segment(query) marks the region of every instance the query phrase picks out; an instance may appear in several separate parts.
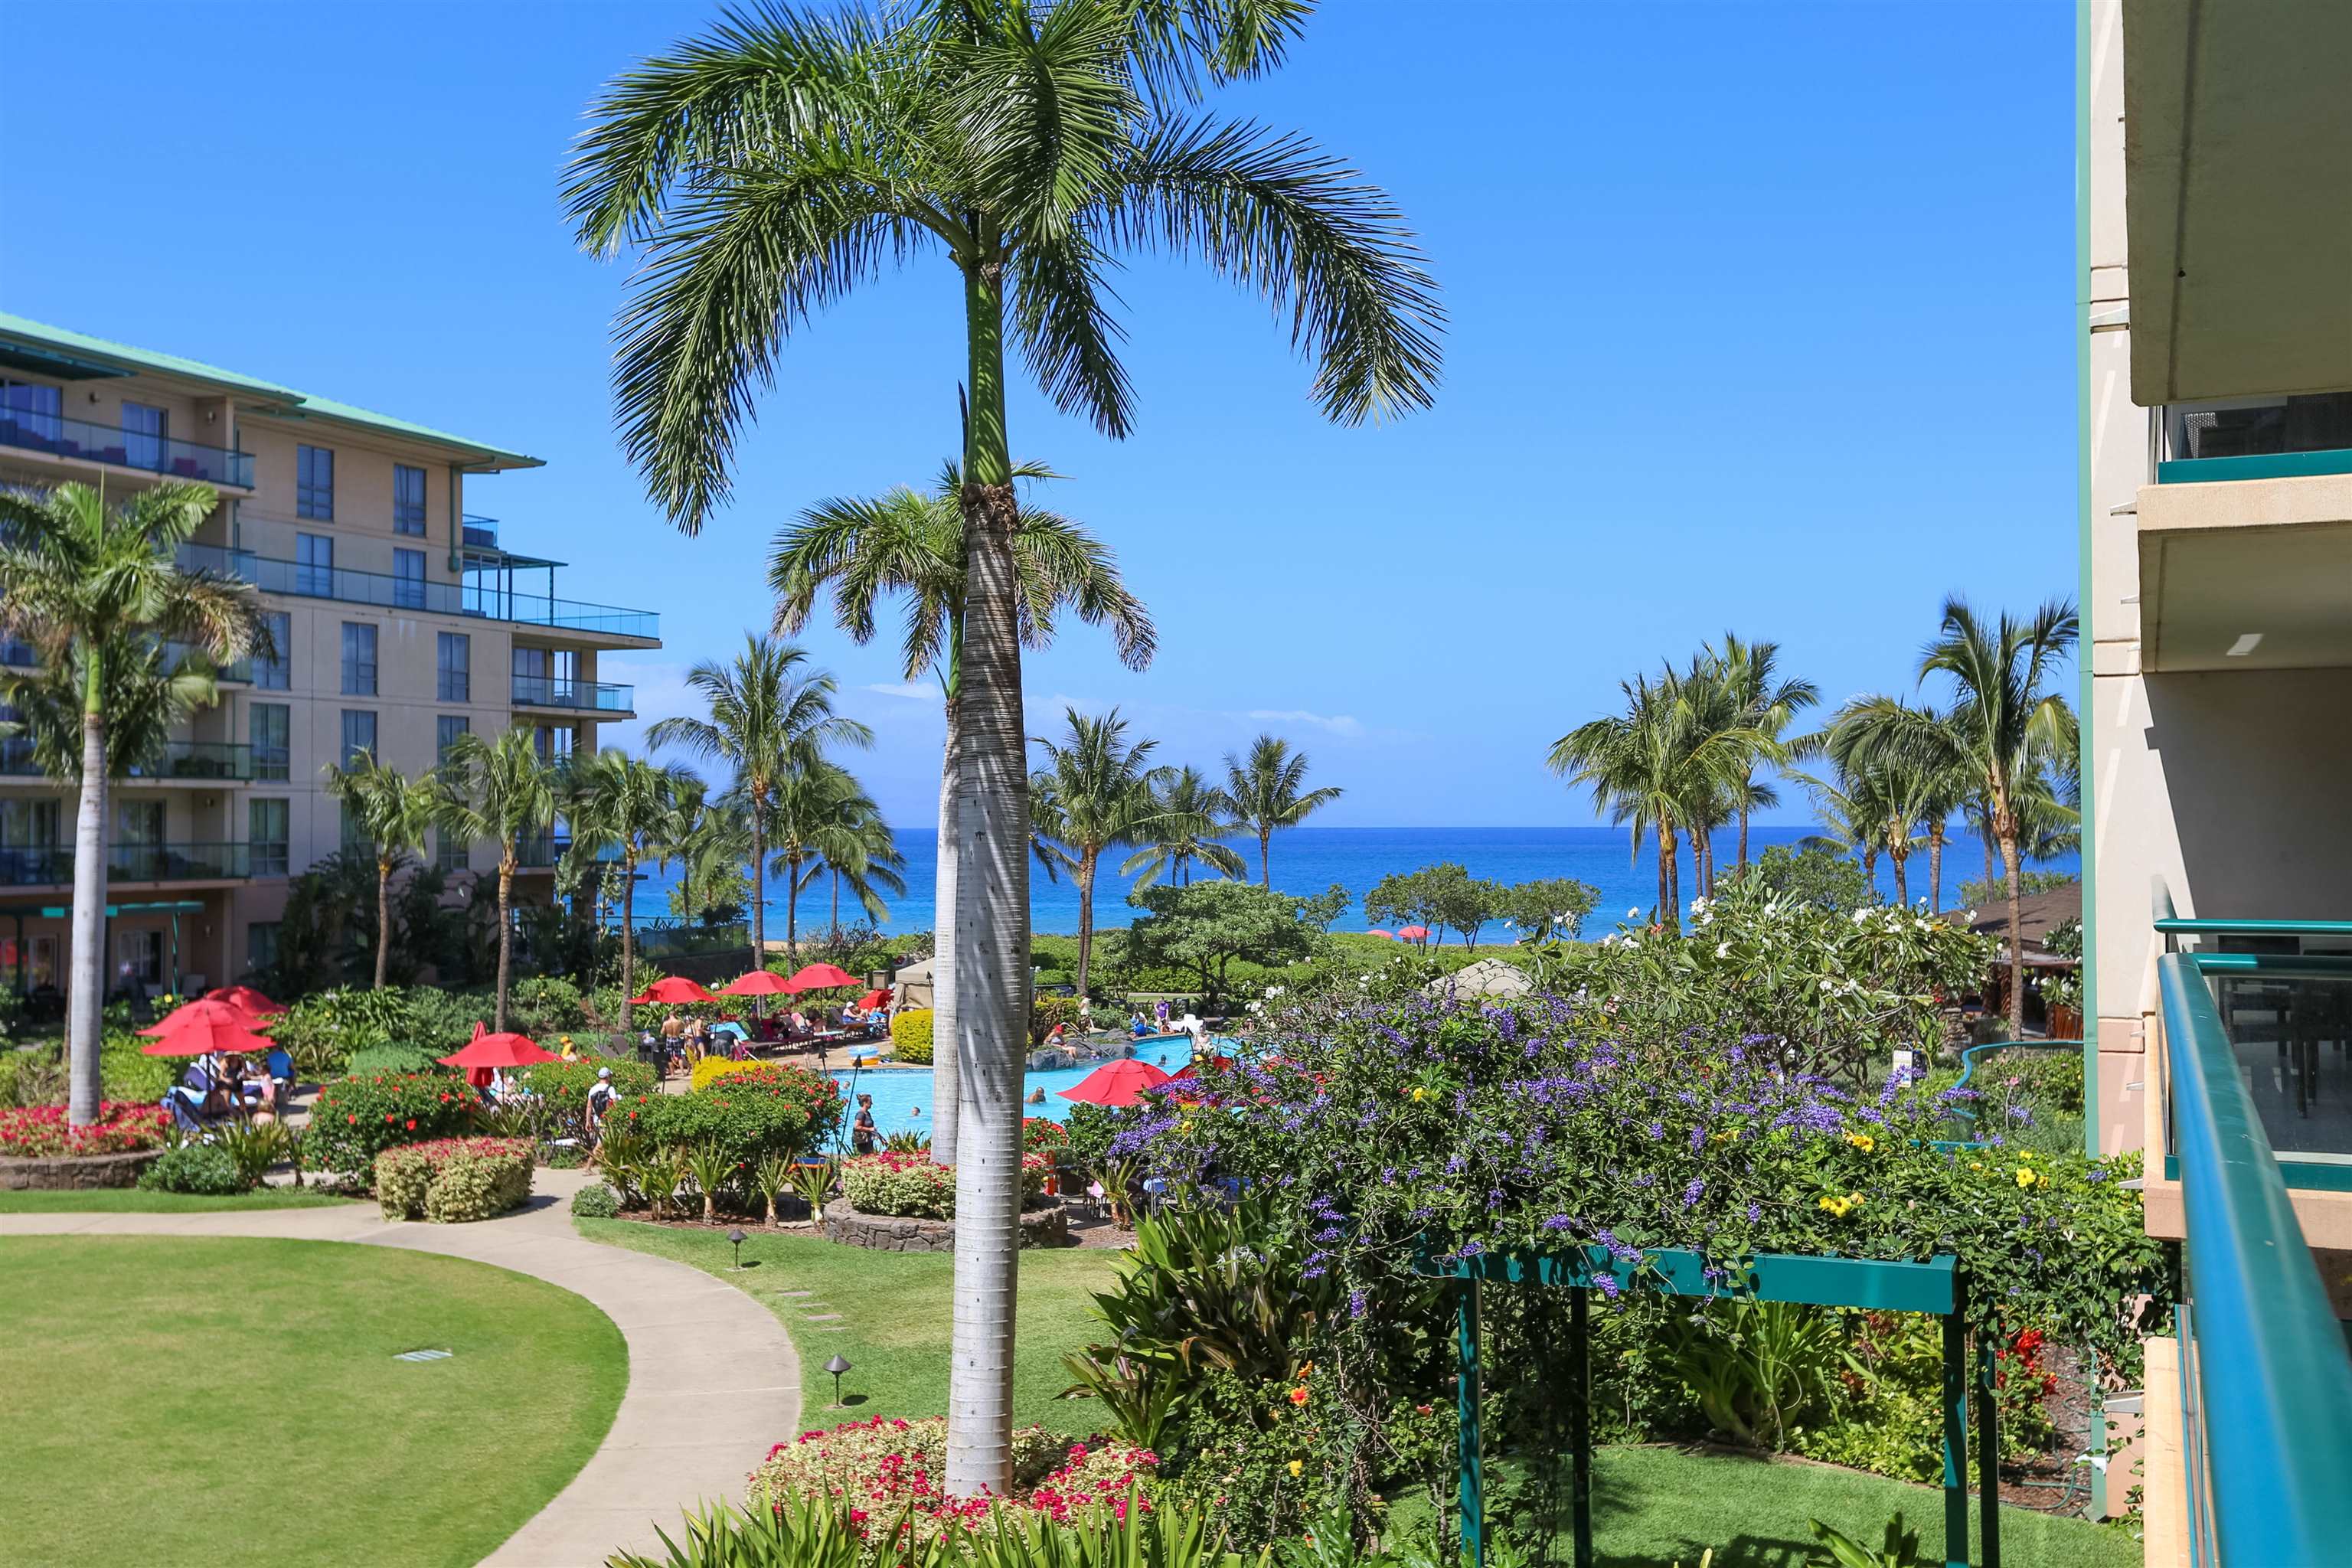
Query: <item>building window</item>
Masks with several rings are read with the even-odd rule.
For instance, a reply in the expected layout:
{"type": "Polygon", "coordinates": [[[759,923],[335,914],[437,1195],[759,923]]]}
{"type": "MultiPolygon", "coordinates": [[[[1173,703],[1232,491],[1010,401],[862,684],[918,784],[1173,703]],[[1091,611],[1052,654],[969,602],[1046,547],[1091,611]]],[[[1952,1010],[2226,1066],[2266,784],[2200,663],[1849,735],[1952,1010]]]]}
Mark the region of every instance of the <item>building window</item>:
{"type": "Polygon", "coordinates": [[[116,931],[116,966],[115,982],[118,988],[161,984],[163,973],[164,933],[159,930],[116,931]]]}
{"type": "Polygon", "coordinates": [[[251,875],[257,877],[273,877],[289,875],[290,802],[285,799],[257,798],[248,800],[248,840],[251,875]]]}
{"type": "Polygon", "coordinates": [[[345,622],[341,628],[341,692],[346,695],[377,696],[377,628],[373,624],[345,622]]]}
{"type": "Polygon", "coordinates": [[[577,731],[571,726],[539,726],[534,732],[535,752],[542,763],[559,763],[567,759],[573,753],[577,731]]]}
{"type": "Polygon", "coordinates": [[[290,706],[286,704],[256,702],[248,709],[248,732],[256,780],[283,782],[290,779],[290,706]]]}
{"type": "Polygon", "coordinates": [[[346,853],[372,849],[372,841],[361,827],[349,802],[341,802],[339,807],[340,827],[340,848],[346,853]]]}
{"type": "Polygon", "coordinates": [[[165,806],[163,801],[134,801],[117,802],[116,842],[120,845],[151,847],[159,846],[163,842],[165,827],[165,806]]]}
{"type": "Polygon", "coordinates": [[[55,799],[10,798],[0,801],[0,870],[11,883],[23,885],[71,879],[58,847],[61,803],[55,799]]]}
{"type": "Polygon", "coordinates": [[[290,613],[278,611],[264,612],[262,618],[268,635],[268,643],[273,651],[272,657],[266,658],[257,658],[253,661],[254,684],[260,689],[285,690],[290,689],[290,613]]]}
{"type": "Polygon", "coordinates": [[[341,763],[345,769],[352,766],[356,758],[364,752],[372,760],[375,756],[377,742],[377,714],[372,710],[342,710],[341,763]]]}
{"type": "Polygon", "coordinates": [[[436,763],[444,764],[447,762],[458,738],[470,732],[469,718],[460,715],[439,715],[436,723],[436,763]]]}
{"type": "Polygon", "coordinates": [[[274,967],[278,959],[280,921],[263,921],[247,923],[247,966],[249,971],[263,971],[274,967]]]}
{"type": "Polygon", "coordinates": [[[394,472],[394,521],[395,532],[421,537],[426,534],[425,472],[425,468],[396,464],[394,472]]]}
{"type": "Polygon", "coordinates": [[[295,592],[309,596],[331,597],[334,594],[334,542],[331,537],[298,533],[295,592]]]}
{"type": "Polygon", "coordinates": [[[396,607],[421,609],[426,607],[425,555],[422,551],[395,549],[394,552],[394,602],[396,607]]]}
{"type": "Polygon", "coordinates": [[[445,828],[436,828],[436,868],[445,873],[469,869],[469,845],[467,840],[445,828]]]}
{"type": "Polygon", "coordinates": [[[164,468],[167,441],[167,411],[162,408],[127,401],[121,406],[121,424],[125,437],[126,458],[130,466],[159,471],[164,468]]]}
{"type": "Polygon", "coordinates": [[[470,637],[468,634],[442,632],[437,635],[436,668],[437,671],[436,700],[447,702],[470,702],[470,637]]]}
{"type": "Polygon", "coordinates": [[[334,452],[331,449],[302,445],[298,447],[297,516],[300,518],[331,521],[334,516],[334,452]]]}
{"type": "Polygon", "coordinates": [[[61,437],[62,389],[55,386],[0,379],[0,425],[10,428],[21,445],[26,439],[53,443],[61,437]]]}

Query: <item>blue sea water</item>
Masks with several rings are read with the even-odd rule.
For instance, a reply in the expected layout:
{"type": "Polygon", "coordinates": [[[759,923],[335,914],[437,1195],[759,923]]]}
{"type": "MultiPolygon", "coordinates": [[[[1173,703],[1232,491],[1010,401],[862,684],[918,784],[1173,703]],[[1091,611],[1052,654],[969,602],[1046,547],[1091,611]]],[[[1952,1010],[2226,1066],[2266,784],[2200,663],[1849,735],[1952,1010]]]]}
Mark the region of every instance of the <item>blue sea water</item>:
{"type": "MultiPolygon", "coordinates": [[[[1448,861],[1463,864],[1472,876],[1508,883],[1555,878],[1577,879],[1598,888],[1601,896],[1585,925],[1587,935],[1606,932],[1632,911],[1647,912],[1656,898],[1655,863],[1647,847],[1636,863],[1626,829],[1600,826],[1460,827],[1308,827],[1277,834],[1270,847],[1273,885],[1305,896],[1341,884],[1356,900],[1333,929],[1359,932],[1371,928],[1360,900],[1381,877],[1448,861]]],[[[884,925],[893,931],[922,931],[932,927],[935,837],[929,828],[900,832],[908,892],[892,903],[884,925]]],[[[1079,922],[1076,889],[1066,881],[1052,882],[1032,862],[1032,929],[1045,933],[1074,933],[1079,922]]],[[[1118,875],[1116,854],[1107,857],[1097,889],[1095,921],[1097,929],[1127,926],[1137,911],[1126,902],[1130,880],[1118,875]]],[[[1961,881],[1985,876],[1983,851],[1975,838],[1963,837],[1948,843],[1943,864],[1943,908],[1956,904],[1961,881]]],[[[671,878],[648,867],[635,899],[640,923],[665,914],[671,878]]],[[[828,883],[822,878],[800,896],[798,914],[801,931],[823,930],[832,919],[828,883]]],[[[1793,844],[1811,835],[1808,826],[1756,826],[1749,830],[1750,856],[1773,844],[1793,844]]],[[[1929,892],[1927,857],[1919,852],[1908,862],[1908,891],[1915,901],[1929,892]]],[[[785,927],[785,903],[772,880],[766,922],[769,937],[781,939],[785,927]]],[[[1728,869],[1736,857],[1736,834],[1725,833],[1716,843],[1719,866],[1728,869]]],[[[1878,879],[1883,896],[1895,894],[1891,868],[1882,857],[1878,879]]],[[[2039,868],[2074,871],[2078,863],[2072,856],[2041,864],[2039,868]]],[[[852,924],[860,918],[854,900],[845,894],[841,919],[852,924]]],[[[1686,899],[1696,880],[1685,851],[1681,875],[1686,899]]],[[[1257,875],[1255,840],[1236,845],[1257,875]]],[[[1488,928],[1484,942],[1505,938],[1499,928],[1488,928]]]]}

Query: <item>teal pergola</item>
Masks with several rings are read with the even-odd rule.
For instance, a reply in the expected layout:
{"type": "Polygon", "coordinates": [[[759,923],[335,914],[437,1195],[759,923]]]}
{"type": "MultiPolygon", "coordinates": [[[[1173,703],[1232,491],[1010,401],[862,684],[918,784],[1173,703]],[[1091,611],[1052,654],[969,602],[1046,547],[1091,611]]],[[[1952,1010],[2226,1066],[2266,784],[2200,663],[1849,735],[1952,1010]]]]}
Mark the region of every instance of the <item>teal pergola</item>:
{"type": "MultiPolygon", "coordinates": [[[[1455,1280],[1457,1320],[1459,1505],[1463,1542],[1478,1568],[1486,1563],[1480,1392],[1481,1291],[1487,1283],[1570,1289],[1570,1489],[1575,1568],[1593,1568],[1589,1296],[1605,1276],[1618,1290],[1648,1289],[1675,1295],[1929,1314],[1942,1320],[1943,1485],[1947,1568],[1969,1568],[1968,1431],[1969,1390],[1965,1283],[1952,1257],[1939,1255],[1922,1263],[1786,1254],[1760,1254],[1727,1270],[1686,1249],[1647,1249],[1636,1262],[1595,1247],[1422,1257],[1415,1272],[1455,1280]]],[[[1993,1342],[1979,1336],[1974,1395],[1978,1408],[1980,1568],[1999,1568],[1998,1444],[1993,1342]]]]}
{"type": "MultiPolygon", "coordinates": [[[[179,927],[180,915],[202,913],[205,906],[199,900],[163,900],[160,901],[108,903],[103,911],[107,923],[100,941],[110,935],[112,919],[125,913],[166,914],[170,917],[170,991],[178,992],[181,973],[179,927]]],[[[68,919],[72,912],[70,906],[37,903],[0,904],[0,916],[13,919],[16,956],[11,983],[19,994],[25,992],[25,922],[27,918],[68,919]]]]}

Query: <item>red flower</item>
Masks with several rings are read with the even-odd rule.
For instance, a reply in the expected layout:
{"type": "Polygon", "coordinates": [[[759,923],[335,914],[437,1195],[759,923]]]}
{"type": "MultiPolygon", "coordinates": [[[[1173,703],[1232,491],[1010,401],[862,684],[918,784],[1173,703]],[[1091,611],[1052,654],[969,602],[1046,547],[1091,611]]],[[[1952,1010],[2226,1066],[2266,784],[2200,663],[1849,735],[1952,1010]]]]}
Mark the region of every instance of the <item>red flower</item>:
{"type": "Polygon", "coordinates": [[[416,1129],[417,1124],[415,1119],[408,1119],[405,1123],[406,1130],[413,1131],[416,1129]]]}
{"type": "Polygon", "coordinates": [[[346,1121],[348,1124],[355,1125],[357,1118],[355,1114],[347,1114],[346,1121]]]}

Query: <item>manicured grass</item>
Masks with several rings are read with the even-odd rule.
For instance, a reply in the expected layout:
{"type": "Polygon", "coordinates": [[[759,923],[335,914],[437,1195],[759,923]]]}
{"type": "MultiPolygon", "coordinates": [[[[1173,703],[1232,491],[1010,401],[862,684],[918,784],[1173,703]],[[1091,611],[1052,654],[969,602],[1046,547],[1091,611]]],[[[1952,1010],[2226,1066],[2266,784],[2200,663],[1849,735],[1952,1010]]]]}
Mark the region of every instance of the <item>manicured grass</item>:
{"type": "MultiPolygon", "coordinates": [[[[747,1268],[735,1274],[723,1233],[613,1220],[582,1219],[576,1226],[589,1238],[686,1262],[737,1285],[768,1307],[786,1324],[801,1358],[804,1393],[802,1425],[808,1429],[875,1415],[935,1415],[946,1413],[952,1271],[949,1256],[877,1252],[845,1247],[804,1233],[756,1231],[741,1250],[747,1268]],[[833,1382],[820,1369],[836,1352],[856,1367],[843,1381],[844,1394],[863,1397],[845,1412],[826,1412],[833,1382]],[[809,1321],[811,1315],[840,1313],[837,1324],[809,1321]]],[[[1078,1436],[1104,1426],[1096,1404],[1055,1397],[1071,1383],[1061,1356],[1098,1335],[1100,1325],[1091,1315],[1090,1295],[1111,1279],[1114,1253],[1093,1249],[1024,1250],[1020,1260],[1013,1418],[1078,1436]]]]}
{"type": "Polygon", "coordinates": [[[277,1209],[343,1205],[352,1200],[320,1193],[314,1188],[268,1187],[240,1194],[207,1195],[149,1192],[133,1188],[68,1191],[0,1191],[0,1213],[183,1213],[277,1209]]]}
{"type": "MultiPolygon", "coordinates": [[[[1919,1534],[1924,1560],[1943,1563],[1942,1496],[1940,1490],[1829,1467],[1647,1447],[1601,1448],[1594,1456],[1595,1554],[1612,1568],[1696,1568],[1702,1552],[1712,1549],[1714,1568],[1786,1568],[1807,1562],[1818,1546],[1809,1524],[1817,1518],[1875,1550],[1888,1517],[1898,1510],[1919,1534]]],[[[2118,1529],[2011,1508],[2002,1511],[2001,1545],[2004,1568],[2140,1568],[2143,1549],[2118,1529]]],[[[1409,1531],[1429,1513],[1424,1499],[1400,1498],[1391,1517],[1397,1529],[1409,1531]]],[[[1555,1552],[1565,1562],[1570,1549],[1564,1526],[1555,1552]]]]}
{"type": "Polygon", "coordinates": [[[335,1563],[459,1568],[489,1552],[571,1479],[607,1431],[627,1377],[626,1345],[613,1322],[582,1299],[537,1280],[468,1261],[366,1245],[258,1239],[59,1237],[0,1238],[0,1387],[7,1389],[7,1462],[0,1467],[1,1559],[47,1567],[238,1563],[253,1568],[335,1563]],[[453,1349],[452,1359],[411,1364],[394,1354],[423,1347],[453,1349]]]}

